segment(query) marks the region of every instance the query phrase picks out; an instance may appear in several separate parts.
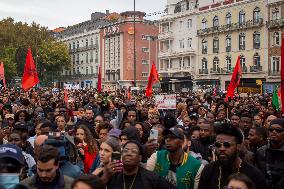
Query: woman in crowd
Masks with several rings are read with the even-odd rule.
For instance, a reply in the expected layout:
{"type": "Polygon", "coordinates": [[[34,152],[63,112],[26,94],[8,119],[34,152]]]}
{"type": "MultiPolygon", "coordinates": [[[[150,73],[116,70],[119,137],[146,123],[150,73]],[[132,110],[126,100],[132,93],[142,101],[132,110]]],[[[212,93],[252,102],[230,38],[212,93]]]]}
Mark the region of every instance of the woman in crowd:
{"type": "Polygon", "coordinates": [[[96,159],[96,158],[98,151],[96,140],[93,138],[91,133],[87,127],[88,126],[83,125],[79,125],[76,129],[75,131],[76,139],[80,142],[76,145],[79,149],[79,154],[83,160],[84,164],[84,172],[87,173],[88,173],[93,163],[93,160],[96,159]]]}
{"type": "Polygon", "coordinates": [[[225,189],[255,189],[255,185],[254,184],[246,175],[242,174],[233,174],[235,175],[231,175],[228,179],[228,186],[225,187],[225,189]]]}

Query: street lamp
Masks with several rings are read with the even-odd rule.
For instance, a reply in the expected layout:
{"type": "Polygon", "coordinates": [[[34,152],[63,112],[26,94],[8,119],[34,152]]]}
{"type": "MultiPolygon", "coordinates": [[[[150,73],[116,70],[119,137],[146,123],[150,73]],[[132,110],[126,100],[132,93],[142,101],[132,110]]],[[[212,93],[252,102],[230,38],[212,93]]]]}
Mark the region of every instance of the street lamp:
{"type": "Polygon", "coordinates": [[[134,38],[133,42],[134,40],[134,51],[133,49],[134,53],[134,87],[136,87],[136,43],[135,45],[136,41],[136,22],[135,24],[136,20],[136,13],[135,15],[136,11],[136,0],[134,0],[134,20],[133,24],[134,34],[133,36],[134,38]]]}

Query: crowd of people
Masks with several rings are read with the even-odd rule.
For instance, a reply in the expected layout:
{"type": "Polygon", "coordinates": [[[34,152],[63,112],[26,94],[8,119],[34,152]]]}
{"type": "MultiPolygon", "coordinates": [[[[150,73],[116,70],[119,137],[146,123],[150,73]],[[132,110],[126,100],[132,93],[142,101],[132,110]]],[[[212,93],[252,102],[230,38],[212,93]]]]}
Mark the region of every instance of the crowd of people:
{"type": "Polygon", "coordinates": [[[7,189],[118,189],[226,189],[284,189],[284,114],[273,107],[271,94],[255,95],[249,94],[245,97],[236,96],[226,102],[223,95],[206,93],[201,94],[192,92],[177,93],[176,110],[157,109],[154,98],[148,98],[142,92],[136,91],[130,95],[127,91],[119,90],[115,92],[97,94],[95,89],[65,91],[48,88],[32,89],[27,92],[11,88],[0,91],[0,188],[7,189]]]}

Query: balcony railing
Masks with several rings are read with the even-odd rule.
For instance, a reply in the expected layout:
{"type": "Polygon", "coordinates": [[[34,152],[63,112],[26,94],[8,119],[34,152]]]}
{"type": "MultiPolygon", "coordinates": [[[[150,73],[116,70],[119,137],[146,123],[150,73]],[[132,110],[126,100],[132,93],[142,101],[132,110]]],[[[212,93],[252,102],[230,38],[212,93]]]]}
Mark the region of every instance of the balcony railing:
{"type": "Polygon", "coordinates": [[[159,34],[158,37],[159,40],[168,39],[174,38],[173,37],[173,32],[169,31],[168,32],[164,32],[159,34]]]}
{"type": "Polygon", "coordinates": [[[212,74],[216,74],[221,73],[221,69],[219,67],[215,69],[213,68],[210,69],[210,73],[212,74]]]}
{"type": "Polygon", "coordinates": [[[269,29],[276,28],[276,27],[280,27],[284,26],[284,18],[279,18],[281,19],[267,21],[266,24],[269,29]]]}
{"type": "Polygon", "coordinates": [[[269,70],[269,76],[279,76],[280,78],[280,70],[276,71],[278,70],[269,70]]]}
{"type": "Polygon", "coordinates": [[[224,74],[228,73],[232,73],[233,68],[228,68],[226,67],[221,69],[221,73],[226,73],[224,74]]]}
{"type": "Polygon", "coordinates": [[[73,49],[69,49],[69,53],[73,53],[85,51],[95,49],[97,49],[97,45],[95,44],[91,45],[86,46],[73,49]]]}
{"type": "Polygon", "coordinates": [[[200,29],[197,31],[197,35],[200,36],[202,36],[217,33],[228,31],[232,31],[242,29],[246,29],[251,28],[258,27],[263,25],[263,19],[261,18],[257,20],[249,20],[245,22],[239,23],[240,22],[229,24],[228,26],[227,24],[219,26],[220,27],[213,27],[204,29],[200,29]]]}
{"type": "Polygon", "coordinates": [[[242,66],[242,72],[247,73],[248,71],[247,66],[242,66]]]}
{"type": "Polygon", "coordinates": [[[208,74],[208,69],[199,69],[199,74],[208,74]]]}
{"type": "Polygon", "coordinates": [[[262,70],[262,66],[250,66],[250,72],[254,72],[252,73],[257,72],[261,72],[262,70]]]}

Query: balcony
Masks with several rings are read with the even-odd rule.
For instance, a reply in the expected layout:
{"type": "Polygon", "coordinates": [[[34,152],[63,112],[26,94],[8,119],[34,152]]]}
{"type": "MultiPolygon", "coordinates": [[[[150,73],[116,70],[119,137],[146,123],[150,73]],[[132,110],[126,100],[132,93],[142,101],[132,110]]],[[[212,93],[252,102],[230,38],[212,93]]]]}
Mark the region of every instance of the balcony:
{"type": "Polygon", "coordinates": [[[158,37],[159,40],[162,40],[173,39],[173,32],[169,31],[168,32],[164,32],[159,34],[158,37]]]}
{"type": "Polygon", "coordinates": [[[98,76],[98,75],[97,73],[89,74],[84,74],[78,73],[80,74],[65,75],[61,75],[60,78],[63,79],[67,79],[65,80],[71,79],[69,80],[73,79],[77,79],[82,78],[84,79],[89,78],[94,78],[98,76]]]}
{"type": "Polygon", "coordinates": [[[159,57],[169,57],[170,56],[172,51],[169,49],[167,50],[161,50],[159,53],[159,57]]]}
{"type": "Polygon", "coordinates": [[[227,24],[219,26],[220,27],[213,27],[204,29],[200,29],[197,31],[197,35],[199,36],[203,36],[213,34],[217,34],[217,33],[233,31],[237,30],[253,28],[262,26],[263,24],[263,20],[261,17],[260,19],[253,21],[255,20],[249,20],[245,22],[239,23],[240,22],[229,24],[228,26],[227,24]]]}
{"type": "Polygon", "coordinates": [[[233,72],[231,71],[235,68],[228,69],[226,66],[225,68],[221,68],[221,73],[228,74],[233,72]]]}
{"type": "Polygon", "coordinates": [[[284,26],[284,18],[279,18],[281,19],[267,21],[266,24],[269,29],[271,29],[284,26]]]}
{"type": "Polygon", "coordinates": [[[276,71],[278,70],[269,70],[269,76],[279,76],[280,78],[280,70],[276,71]]]}
{"type": "Polygon", "coordinates": [[[263,71],[262,70],[262,66],[250,66],[250,72],[255,73],[263,71]]]}
{"type": "Polygon", "coordinates": [[[80,47],[75,49],[69,49],[69,53],[73,53],[85,51],[95,49],[97,49],[97,45],[95,44],[91,45],[87,45],[89,46],[80,47]]]}
{"type": "Polygon", "coordinates": [[[199,74],[208,74],[208,69],[199,69],[199,74]]]}
{"type": "Polygon", "coordinates": [[[220,74],[221,73],[221,69],[219,67],[215,69],[213,68],[210,69],[210,73],[213,74],[220,74]]]}

